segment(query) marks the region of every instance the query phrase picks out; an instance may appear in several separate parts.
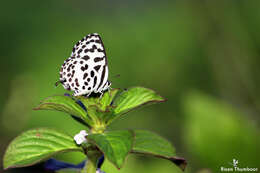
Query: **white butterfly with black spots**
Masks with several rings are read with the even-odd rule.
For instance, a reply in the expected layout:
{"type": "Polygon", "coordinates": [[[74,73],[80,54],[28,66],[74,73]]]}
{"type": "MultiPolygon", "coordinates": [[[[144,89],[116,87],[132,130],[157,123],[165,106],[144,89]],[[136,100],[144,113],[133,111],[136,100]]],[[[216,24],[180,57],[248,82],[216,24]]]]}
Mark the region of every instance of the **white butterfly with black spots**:
{"type": "Polygon", "coordinates": [[[108,67],[106,54],[104,46],[100,36],[96,33],[94,33],[86,36],[75,45],[72,51],[71,55],[68,59],[64,61],[64,63],[61,68],[60,73],[60,82],[66,90],[74,91],[73,95],[76,96],[85,95],[89,96],[92,93],[100,93],[102,97],[104,91],[109,89],[111,84],[108,80],[108,67]]]}

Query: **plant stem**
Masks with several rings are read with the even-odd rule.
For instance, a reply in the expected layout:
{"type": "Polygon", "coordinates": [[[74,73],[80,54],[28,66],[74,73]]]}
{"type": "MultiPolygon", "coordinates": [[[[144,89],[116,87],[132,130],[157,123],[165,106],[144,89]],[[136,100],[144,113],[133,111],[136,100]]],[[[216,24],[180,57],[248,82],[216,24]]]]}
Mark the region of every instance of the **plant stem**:
{"type": "Polygon", "coordinates": [[[104,123],[98,122],[97,122],[91,130],[91,133],[95,134],[98,133],[100,134],[104,132],[106,128],[106,125],[104,123]]]}
{"type": "Polygon", "coordinates": [[[95,150],[90,151],[92,150],[88,151],[87,153],[87,156],[88,158],[84,167],[81,171],[81,173],[96,173],[98,159],[102,156],[99,151],[95,150]]]}
{"type": "Polygon", "coordinates": [[[96,163],[91,162],[93,161],[87,160],[84,167],[81,171],[81,173],[96,173],[96,163]]]}

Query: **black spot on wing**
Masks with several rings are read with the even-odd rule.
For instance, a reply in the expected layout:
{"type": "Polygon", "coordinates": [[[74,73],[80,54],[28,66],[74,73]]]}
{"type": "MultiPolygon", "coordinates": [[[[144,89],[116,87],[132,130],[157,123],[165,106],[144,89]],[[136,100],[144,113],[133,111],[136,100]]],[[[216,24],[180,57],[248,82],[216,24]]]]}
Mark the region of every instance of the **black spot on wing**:
{"type": "Polygon", "coordinates": [[[88,73],[84,73],[83,77],[83,81],[88,75],[88,73]]]}
{"type": "Polygon", "coordinates": [[[93,89],[96,85],[97,81],[97,77],[95,75],[94,80],[93,89]]]}
{"type": "Polygon", "coordinates": [[[95,50],[96,48],[97,50],[97,46],[95,45],[93,45],[92,48],[88,49],[85,49],[84,51],[85,53],[90,52],[94,52],[95,50]]]}
{"type": "Polygon", "coordinates": [[[98,65],[93,68],[98,72],[99,68],[100,70],[101,65],[98,65]]]}
{"type": "Polygon", "coordinates": [[[98,34],[97,37],[98,37],[100,42],[101,42],[101,47],[102,45],[103,50],[99,50],[101,51],[105,54],[104,59],[105,57],[105,65],[109,64],[107,62],[107,58],[106,54],[105,47],[101,38],[98,34]]]}
{"type": "Polygon", "coordinates": [[[100,87],[101,87],[104,80],[105,75],[106,71],[106,66],[103,66],[103,70],[101,76],[100,82],[97,89],[98,91],[100,87]]]}
{"type": "Polygon", "coordinates": [[[75,82],[77,87],[79,87],[79,83],[77,78],[76,77],[75,82]]]}
{"type": "Polygon", "coordinates": [[[81,67],[81,70],[84,71],[88,69],[88,65],[86,63],[86,65],[81,67]]]}
{"type": "Polygon", "coordinates": [[[90,74],[93,79],[94,76],[94,71],[92,70],[90,74]]]}
{"type": "Polygon", "coordinates": [[[99,39],[94,41],[96,42],[95,43],[101,44],[101,40],[99,39]]]}
{"type": "Polygon", "coordinates": [[[71,77],[73,78],[75,73],[75,69],[74,71],[73,69],[71,77]]]}
{"type": "MultiPolygon", "coordinates": [[[[98,39],[98,43],[99,41],[103,49],[102,51],[104,52],[106,58],[106,54],[104,45],[102,40],[100,36],[98,35],[97,34],[98,39]]],[[[97,40],[96,39],[96,41],[97,41],[97,40]]]]}
{"type": "Polygon", "coordinates": [[[98,37],[98,35],[93,33],[88,35],[90,37],[98,37]]]}
{"type": "Polygon", "coordinates": [[[71,69],[72,64],[70,64],[67,69],[67,71],[68,73],[71,69]]]}
{"type": "Polygon", "coordinates": [[[86,61],[90,59],[91,58],[87,55],[86,54],[83,58],[82,56],[82,59],[86,60],[86,61]]]}
{"type": "Polygon", "coordinates": [[[99,52],[103,52],[104,54],[104,50],[103,50],[99,48],[96,50],[99,52]]]}
{"type": "Polygon", "coordinates": [[[85,53],[89,52],[93,52],[92,53],[96,50],[97,50],[97,46],[95,44],[91,46],[93,47],[89,49],[86,48],[84,51],[85,53]]]}
{"type": "Polygon", "coordinates": [[[96,57],[95,59],[94,57],[94,62],[98,62],[103,60],[105,58],[103,57],[96,57]]]}
{"type": "Polygon", "coordinates": [[[85,36],[86,41],[89,37],[90,37],[89,34],[85,36]]]}
{"type": "Polygon", "coordinates": [[[79,54],[84,50],[81,49],[79,49],[77,53],[79,54]]]}

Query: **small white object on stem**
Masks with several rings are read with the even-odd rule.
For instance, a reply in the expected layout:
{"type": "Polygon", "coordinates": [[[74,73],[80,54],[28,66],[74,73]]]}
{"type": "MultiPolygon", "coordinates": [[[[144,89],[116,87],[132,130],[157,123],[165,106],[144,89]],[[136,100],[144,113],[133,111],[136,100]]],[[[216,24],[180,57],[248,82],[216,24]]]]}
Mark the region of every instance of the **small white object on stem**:
{"type": "Polygon", "coordinates": [[[106,173],[102,171],[98,168],[96,171],[96,173],[106,173]]]}
{"type": "Polygon", "coordinates": [[[81,130],[80,133],[76,134],[74,137],[75,142],[79,145],[80,145],[85,142],[87,142],[86,136],[88,136],[88,134],[85,130],[81,130]]]}

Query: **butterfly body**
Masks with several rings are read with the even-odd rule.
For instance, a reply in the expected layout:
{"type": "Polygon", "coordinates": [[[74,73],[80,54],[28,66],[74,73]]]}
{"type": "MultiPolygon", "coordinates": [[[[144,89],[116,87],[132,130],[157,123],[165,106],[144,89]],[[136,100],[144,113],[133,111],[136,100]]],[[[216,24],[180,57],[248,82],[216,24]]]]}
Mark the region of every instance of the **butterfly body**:
{"type": "Polygon", "coordinates": [[[74,96],[86,95],[90,95],[92,93],[102,93],[109,88],[111,84],[108,80],[108,67],[106,54],[104,46],[100,36],[95,33],[94,34],[90,34],[86,36],[76,44],[73,48],[71,56],[65,61],[61,68],[60,73],[60,81],[65,89],[74,91],[74,96]]]}

